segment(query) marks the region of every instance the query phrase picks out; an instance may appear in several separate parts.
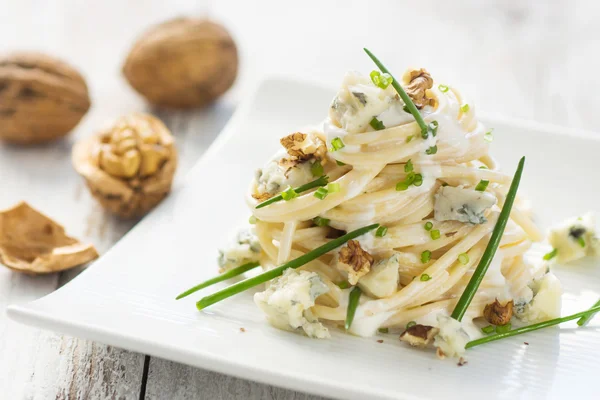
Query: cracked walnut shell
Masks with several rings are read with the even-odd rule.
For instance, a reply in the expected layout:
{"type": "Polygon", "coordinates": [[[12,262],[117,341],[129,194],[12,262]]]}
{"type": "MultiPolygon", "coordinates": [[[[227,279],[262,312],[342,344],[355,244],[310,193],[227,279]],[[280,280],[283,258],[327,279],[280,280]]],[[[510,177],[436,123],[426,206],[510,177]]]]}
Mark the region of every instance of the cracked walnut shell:
{"type": "Polygon", "coordinates": [[[122,218],[134,218],[143,216],[158,204],[170,191],[177,164],[177,153],[172,135],[161,121],[149,114],[135,113],[120,118],[111,126],[90,138],[81,141],[74,146],[72,157],[74,166],[78,173],[84,177],[93,196],[98,199],[105,209],[122,218]]]}
{"type": "Polygon", "coordinates": [[[87,112],[90,106],[90,100],[85,80],[74,68],[59,60],[39,53],[21,52],[0,57],[0,138],[12,143],[31,144],[45,142],[62,137],[72,130],[87,112]]]}
{"type": "Polygon", "coordinates": [[[73,238],[66,235],[63,227],[51,219],[31,207],[26,203],[22,202],[12,208],[0,212],[0,261],[10,269],[28,274],[44,274],[62,271],[89,262],[99,256],[93,245],[84,244],[73,238]]]}

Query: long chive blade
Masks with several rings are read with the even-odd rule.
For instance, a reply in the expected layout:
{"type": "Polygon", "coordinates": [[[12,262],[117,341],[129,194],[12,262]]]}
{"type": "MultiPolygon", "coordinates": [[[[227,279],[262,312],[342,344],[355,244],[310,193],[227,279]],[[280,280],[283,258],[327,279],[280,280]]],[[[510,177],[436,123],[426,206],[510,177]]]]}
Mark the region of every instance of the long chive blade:
{"type": "MultiPolygon", "coordinates": [[[[581,318],[577,321],[578,326],[582,326],[586,325],[589,321],[590,320],[594,317],[595,313],[591,312],[585,316],[581,318]]],[[[600,300],[597,302],[596,302],[592,308],[595,307],[600,306],[600,300]]]]}
{"type": "Polygon", "coordinates": [[[584,311],[564,317],[562,317],[538,323],[523,327],[517,328],[507,332],[488,336],[468,342],[465,347],[469,348],[490,342],[506,338],[537,330],[556,325],[586,316],[590,313],[594,313],[600,311],[600,304],[584,311]]]}
{"type": "Polygon", "coordinates": [[[244,273],[261,265],[257,262],[251,262],[235,268],[234,268],[219,275],[203,282],[185,291],[177,296],[176,300],[186,297],[193,293],[217,283],[234,277],[244,273]]]}
{"type": "Polygon", "coordinates": [[[349,296],[349,300],[345,322],[345,330],[349,330],[352,324],[360,298],[362,293],[361,289],[356,285],[351,291],[349,296]]]}
{"type": "MultiPolygon", "coordinates": [[[[324,186],[328,184],[329,177],[325,175],[320,177],[315,180],[303,185],[293,189],[297,193],[305,192],[316,187],[320,187],[324,186]]],[[[262,208],[273,203],[283,200],[283,198],[281,194],[273,197],[259,204],[255,208],[257,209],[262,208]]]]}
{"type": "Polygon", "coordinates": [[[451,317],[460,322],[464,315],[483,279],[494,256],[502,238],[517,193],[523,170],[526,157],[522,157],[519,163],[506,198],[505,202],[493,231],[489,242],[475,271],[456,305],[451,317]]]}
{"type": "MultiPolygon", "coordinates": [[[[398,83],[397,79],[392,76],[392,85],[404,102],[408,109],[415,119],[421,129],[422,132],[427,132],[427,126],[424,121],[420,113],[410,98],[399,83],[398,83]]],[[[379,60],[375,55],[365,48],[363,49],[381,71],[382,73],[386,73],[391,74],[387,69],[379,60]]]]}
{"type": "Polygon", "coordinates": [[[271,270],[265,272],[232,285],[203,298],[196,303],[198,309],[201,310],[213,304],[251,288],[271,280],[283,274],[284,271],[289,268],[298,268],[331,251],[339,247],[348,241],[354,239],[379,227],[379,224],[372,224],[350,232],[319,247],[299,257],[271,270]]]}

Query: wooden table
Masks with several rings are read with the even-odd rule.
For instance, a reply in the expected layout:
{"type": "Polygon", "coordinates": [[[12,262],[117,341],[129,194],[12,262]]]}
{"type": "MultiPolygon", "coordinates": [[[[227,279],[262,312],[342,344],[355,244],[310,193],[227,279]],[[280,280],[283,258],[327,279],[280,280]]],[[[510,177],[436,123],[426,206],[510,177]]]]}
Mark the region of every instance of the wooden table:
{"type": "MultiPolygon", "coordinates": [[[[600,61],[600,9],[594,0],[557,0],[524,2],[519,0],[405,1],[306,1],[291,3],[281,1],[209,2],[186,0],[169,2],[136,0],[99,2],[22,0],[1,0],[0,9],[0,50],[37,49],[62,57],[78,67],[87,78],[94,106],[68,139],[46,146],[28,148],[0,145],[0,208],[4,208],[24,199],[62,223],[70,234],[93,243],[103,254],[133,225],[107,216],[89,194],[70,164],[70,148],[76,139],[89,135],[106,121],[136,109],[152,112],[165,121],[175,135],[182,158],[177,176],[181,178],[214,139],[240,101],[262,76],[272,74],[288,75],[338,85],[344,72],[350,68],[369,72],[373,67],[362,53],[361,46],[368,46],[396,72],[410,65],[426,67],[440,81],[455,84],[483,111],[593,130],[600,103],[598,96],[600,61]],[[120,74],[120,66],[134,38],[150,24],[181,14],[206,14],[226,24],[239,43],[241,68],[236,86],[216,104],[202,111],[176,112],[149,108],[128,86],[120,74]]],[[[23,326],[8,320],[3,310],[0,314],[0,397],[8,399],[162,398],[171,399],[315,399],[309,396],[218,374],[96,343],[23,326]]],[[[0,267],[0,307],[30,301],[52,292],[76,276],[79,270],[39,277],[21,275],[0,267]]],[[[292,93],[282,93],[283,100],[292,93]]]]}

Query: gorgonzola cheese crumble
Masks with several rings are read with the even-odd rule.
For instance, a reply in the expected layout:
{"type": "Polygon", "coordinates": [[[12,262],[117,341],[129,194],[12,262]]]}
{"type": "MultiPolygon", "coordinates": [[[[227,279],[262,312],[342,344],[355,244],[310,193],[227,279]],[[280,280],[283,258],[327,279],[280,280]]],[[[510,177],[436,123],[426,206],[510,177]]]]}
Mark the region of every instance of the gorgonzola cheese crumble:
{"type": "Polygon", "coordinates": [[[557,262],[561,263],[565,263],[577,260],[589,255],[598,255],[600,252],[600,241],[596,235],[595,220],[594,216],[589,213],[582,217],[569,219],[565,221],[561,224],[551,229],[549,233],[548,239],[552,247],[557,262]]]}
{"type": "Polygon", "coordinates": [[[515,309],[515,313],[518,318],[526,322],[531,323],[540,322],[560,317],[562,288],[560,282],[556,276],[551,273],[547,273],[541,279],[533,281],[531,285],[534,295],[532,301],[522,307],[517,303],[515,309]]]}
{"type": "Polygon", "coordinates": [[[435,196],[434,215],[435,220],[440,221],[454,220],[474,224],[482,224],[486,222],[485,211],[495,205],[497,200],[493,195],[487,192],[482,192],[471,189],[450,186],[440,187],[435,196]]]}
{"type": "Polygon", "coordinates": [[[223,249],[219,250],[218,264],[220,268],[221,273],[225,272],[229,270],[250,262],[258,261],[261,254],[261,246],[253,228],[241,230],[238,234],[236,240],[227,247],[223,249]]]}
{"type": "Polygon", "coordinates": [[[277,328],[290,331],[302,331],[308,336],[314,338],[329,338],[330,334],[327,328],[323,326],[313,314],[310,309],[315,303],[316,298],[330,290],[317,273],[291,269],[285,271],[281,277],[276,278],[264,292],[256,293],[253,300],[267,316],[268,321],[277,328]]]}
{"type": "Polygon", "coordinates": [[[438,314],[437,319],[439,331],[434,340],[434,346],[441,350],[445,356],[452,357],[459,356],[464,354],[466,345],[470,340],[469,336],[463,328],[461,322],[458,321],[448,316],[438,314]]]}
{"type": "Polygon", "coordinates": [[[368,295],[375,298],[381,298],[390,296],[398,290],[399,274],[399,259],[397,254],[395,254],[390,257],[377,262],[366,275],[359,279],[358,286],[368,295]]]}
{"type": "Polygon", "coordinates": [[[289,186],[293,188],[300,186],[314,179],[311,170],[311,163],[306,162],[298,164],[290,168],[285,167],[277,161],[273,160],[268,163],[264,168],[260,169],[256,172],[257,192],[260,194],[268,193],[272,195],[278,194],[289,186]]]}

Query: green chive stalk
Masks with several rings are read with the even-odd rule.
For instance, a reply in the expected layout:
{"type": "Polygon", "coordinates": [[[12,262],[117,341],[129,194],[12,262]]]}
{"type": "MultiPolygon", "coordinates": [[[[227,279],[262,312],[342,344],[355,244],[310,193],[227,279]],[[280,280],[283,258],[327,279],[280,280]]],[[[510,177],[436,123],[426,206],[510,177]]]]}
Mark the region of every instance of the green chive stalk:
{"type": "MultiPolygon", "coordinates": [[[[578,326],[584,326],[594,317],[595,313],[591,312],[585,316],[581,318],[577,321],[578,326]]],[[[597,302],[596,302],[592,308],[600,306],[600,300],[597,302]]]]}
{"type": "MultiPolygon", "coordinates": [[[[315,180],[303,185],[293,189],[294,193],[301,193],[317,187],[327,186],[328,182],[328,176],[324,175],[315,180]]],[[[257,209],[262,208],[273,203],[283,200],[283,196],[280,194],[273,197],[259,204],[255,208],[257,209]]]]}
{"type": "Polygon", "coordinates": [[[180,294],[176,298],[176,300],[186,297],[193,293],[222,281],[229,279],[244,273],[261,265],[257,262],[251,262],[232,269],[221,274],[217,276],[207,280],[191,288],[180,294]]]}
{"type": "Polygon", "coordinates": [[[299,257],[271,270],[265,272],[232,285],[203,298],[196,303],[197,308],[201,310],[215,303],[271,280],[282,275],[285,270],[289,268],[298,268],[331,251],[341,246],[350,240],[354,239],[379,227],[379,224],[372,224],[350,232],[319,247],[299,257]]]}
{"type": "Polygon", "coordinates": [[[351,326],[355,316],[356,310],[357,309],[362,292],[358,286],[355,286],[351,291],[349,296],[349,300],[345,322],[345,330],[349,330],[351,326]]]}
{"type": "Polygon", "coordinates": [[[495,254],[503,235],[517,193],[523,170],[526,157],[522,157],[514,176],[503,207],[501,211],[493,231],[489,242],[475,271],[456,305],[451,317],[459,321],[461,321],[465,313],[481,283],[495,254]]]}
{"type": "Polygon", "coordinates": [[[465,347],[469,348],[505,338],[514,336],[533,331],[556,325],[586,316],[591,313],[595,313],[600,311],[600,305],[597,305],[589,309],[569,316],[554,319],[514,329],[504,333],[499,333],[468,342],[465,347]]]}
{"type": "Polygon", "coordinates": [[[422,133],[425,134],[428,130],[427,126],[420,113],[410,98],[398,82],[391,74],[387,69],[379,60],[376,56],[371,53],[368,49],[365,48],[363,49],[381,71],[382,73],[386,73],[392,76],[392,85],[404,102],[406,106],[415,119],[420,128],[422,133]]]}

